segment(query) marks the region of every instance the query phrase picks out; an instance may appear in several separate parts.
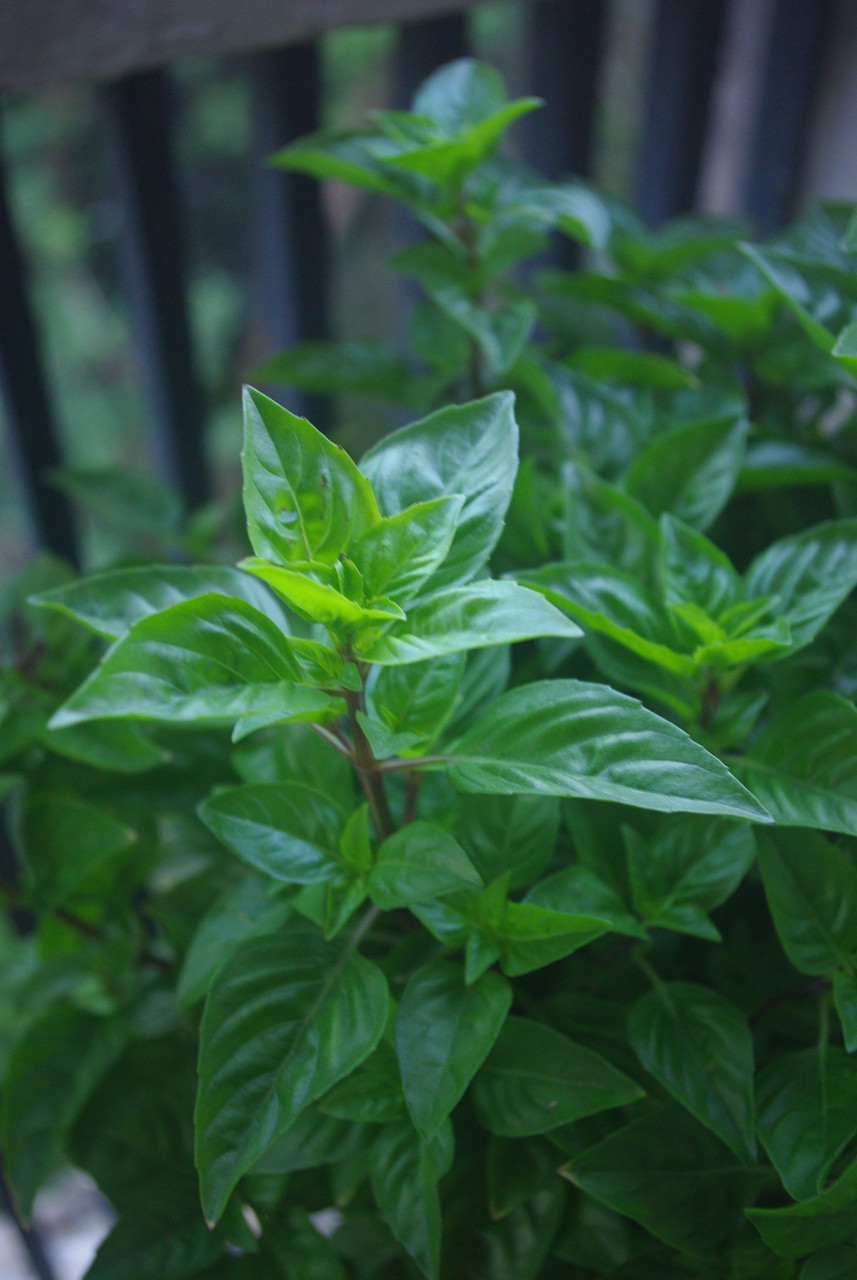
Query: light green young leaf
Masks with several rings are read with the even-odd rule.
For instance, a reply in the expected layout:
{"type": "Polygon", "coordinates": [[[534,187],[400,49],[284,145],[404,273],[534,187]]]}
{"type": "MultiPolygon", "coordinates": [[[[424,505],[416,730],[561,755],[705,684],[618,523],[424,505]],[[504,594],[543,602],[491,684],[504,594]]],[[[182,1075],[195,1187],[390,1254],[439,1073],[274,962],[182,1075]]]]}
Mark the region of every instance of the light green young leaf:
{"type": "Polygon", "coordinates": [[[406,1102],[415,1127],[425,1141],[430,1141],[462,1096],[493,1045],[513,1000],[511,986],[499,975],[488,971],[468,987],[460,966],[440,958],[413,973],[405,987],[396,1016],[396,1044],[406,1102]]]}
{"type": "Polygon", "coordinates": [[[581,634],[578,627],[550,604],[537,592],[507,581],[484,580],[470,585],[448,589],[413,607],[404,622],[394,623],[380,635],[356,640],[356,653],[362,660],[381,665],[395,665],[421,661],[439,655],[512,643],[543,636],[576,637],[581,634]]]}
{"type": "Polygon", "coordinates": [[[521,579],[528,585],[544,593],[551,602],[566,612],[588,632],[595,632],[620,645],[644,660],[655,664],[676,677],[687,679],[695,673],[695,662],[689,654],[681,651],[681,641],[668,612],[657,597],[641,584],[635,575],[617,570],[607,565],[562,562],[526,572],[521,579]]]}
{"type": "Polygon", "coordinates": [[[206,1002],[200,1033],[199,1082],[196,1109],[196,1160],[201,1179],[203,1209],[208,1220],[218,1220],[238,1179],[249,1170],[278,1134],[284,1133],[306,1107],[362,1062],[377,1045],[387,1020],[388,996],[385,979],[377,968],[354,951],[327,945],[314,930],[293,930],[286,933],[246,941],[215,979],[206,1002]]]}
{"type": "Polygon", "coordinates": [[[360,467],[371,482],[383,515],[393,515],[414,504],[457,494],[465,496],[451,549],[431,582],[434,590],[469,581],[483,569],[499,537],[511,496],[518,463],[518,430],[514,415],[514,398],[505,391],[465,405],[445,408],[388,436],[362,457],[360,467]]]}
{"type": "Polygon", "coordinates": [[[320,883],[332,878],[339,864],[339,843],[346,816],[323,792],[300,783],[284,782],[228,787],[217,791],[199,806],[198,813],[204,824],[231,852],[255,869],[282,882],[296,884],[320,883]]]}
{"type": "Polygon", "coordinates": [[[348,633],[357,629],[375,627],[404,617],[403,611],[391,602],[378,602],[373,606],[365,606],[352,599],[336,586],[323,580],[313,567],[287,568],[254,558],[247,558],[239,566],[246,572],[262,579],[297,613],[307,621],[320,623],[334,632],[348,633]]]}
{"type": "Polygon", "coordinates": [[[119,1019],[98,1017],[65,1004],[55,1005],[25,1033],[12,1054],[3,1088],[2,1137],[5,1172],[14,1191],[19,1210],[25,1219],[29,1218],[35,1194],[57,1163],[74,1120],[105,1073],[117,1059],[126,1041],[127,1029],[119,1019]]]}
{"type": "Polygon", "coordinates": [[[244,446],[242,454],[245,510],[251,544],[258,557],[286,564],[296,560],[334,564],[340,554],[378,522],[379,515],[371,487],[344,450],[330,442],[305,419],[297,417],[257,391],[247,387],[244,396],[244,446]]]}
{"type": "Polygon", "coordinates": [[[452,782],[463,791],[494,794],[512,791],[609,800],[657,810],[720,814],[765,821],[767,814],[722,764],[672,724],[643,708],[639,702],[604,686],[569,680],[538,682],[512,690],[498,699],[463,736],[449,757],[448,769],[452,782]]]}
{"type": "Polygon", "coordinates": [[[381,843],[369,881],[369,893],[375,903],[384,910],[391,910],[440,897],[468,886],[481,886],[480,876],[460,845],[441,827],[427,821],[414,821],[381,843]]]}
{"type": "Polygon", "coordinates": [[[857,584],[857,519],[846,519],[822,524],[777,542],[763,552],[752,562],[745,576],[747,598],[772,597],[772,614],[784,617],[790,627],[794,648],[804,647],[813,639],[857,584]]]}
{"type": "Polygon", "coordinates": [[[827,974],[841,966],[850,969],[851,957],[857,949],[857,867],[848,855],[816,832],[795,830],[777,830],[760,835],[758,858],[768,904],[779,939],[790,961],[799,971],[810,974],[827,974]]]}
{"type": "Polygon", "coordinates": [[[730,414],[682,425],[658,435],[638,453],[625,478],[625,488],[655,516],[670,512],[692,526],[701,530],[708,528],[728,501],[735,486],[743,459],[748,429],[747,420],[730,414]]]}
{"type": "Polygon", "coordinates": [[[379,597],[389,597],[404,606],[417,594],[443,561],[449,551],[464,501],[463,497],[456,495],[413,505],[394,515],[385,517],[351,548],[351,557],[362,575],[367,599],[371,601],[379,597]]]}
{"type": "Polygon", "coordinates": [[[632,1103],[643,1096],[643,1091],[632,1081],[614,1068],[600,1055],[571,1041],[549,1026],[517,1017],[508,1017],[492,1050],[474,1081],[472,1095],[479,1120],[490,1132],[507,1137],[523,1137],[546,1132],[587,1116],[632,1103]]]}
{"type": "Polygon", "coordinates": [[[496,926],[488,930],[488,940],[498,947],[501,966],[508,976],[517,976],[539,969],[566,957],[609,931],[609,921],[577,911],[570,914],[529,903],[507,902],[501,917],[496,926]]]}
{"type": "Polygon", "coordinates": [[[746,756],[730,761],[730,766],[779,824],[787,826],[814,827],[857,835],[857,708],[847,699],[823,690],[816,690],[793,702],[778,714],[754,742],[746,756]]]}
{"type": "Polygon", "coordinates": [[[248,604],[218,595],[204,595],[141,619],[108,652],[99,666],[54,716],[50,727],[61,727],[87,720],[126,718],[209,723],[230,721],[244,715],[268,713],[296,719],[316,719],[337,708],[336,702],[319,691],[297,683],[301,673],[287,639],[269,619],[248,604]]]}
{"type": "Polygon", "coordinates": [[[371,1180],[373,1194],[380,1210],[394,1234],[428,1280],[440,1280],[441,1208],[437,1185],[452,1163],[454,1147],[452,1127],[447,1121],[430,1144],[424,1143],[409,1124],[385,1127],[372,1148],[371,1180]]]}
{"type": "Polygon", "coordinates": [[[828,1045],[823,1056],[815,1049],[788,1054],[777,1058],[760,1073],[757,1084],[758,1133],[762,1144],[780,1176],[787,1191],[796,1200],[810,1199],[820,1193],[833,1163],[857,1131],[857,1064],[838,1048],[828,1045]]]}
{"type": "Polygon", "coordinates": [[[112,570],[66,584],[33,597],[31,603],[57,612],[78,621],[96,633],[110,639],[118,639],[142,618],[198,596],[216,594],[241,600],[266,616],[287,635],[290,629],[285,613],[270,590],[230,566],[194,566],[166,565],[112,570]]]}
{"type": "Polygon", "coordinates": [[[672,982],[661,984],[633,1004],[628,1021],[628,1038],[641,1063],[679,1103],[722,1139],[745,1164],[755,1159],[753,1078],[754,1070],[752,1037],[744,1015],[735,1006],[714,991],[694,983],[672,982]]]}

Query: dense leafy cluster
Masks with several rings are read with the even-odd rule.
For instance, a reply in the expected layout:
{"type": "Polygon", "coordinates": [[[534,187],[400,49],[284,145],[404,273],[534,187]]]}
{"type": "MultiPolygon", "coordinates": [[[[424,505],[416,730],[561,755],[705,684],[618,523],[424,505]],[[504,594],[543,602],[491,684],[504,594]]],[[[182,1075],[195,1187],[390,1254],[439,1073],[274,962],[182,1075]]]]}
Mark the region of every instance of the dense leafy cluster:
{"type": "Polygon", "coordinates": [[[509,103],[494,72],[466,61],[437,73],[405,113],[380,112],[366,134],[308,138],[278,160],[403,202],[429,234],[398,257],[424,290],[405,351],[374,342],[301,345],[266,371],[305,390],[367,395],[432,412],[383,438],[356,463],[308,423],[253,389],[245,392],[244,507],[251,554],[237,565],[126,564],[84,579],[45,557],[7,587],[0,609],[9,660],[0,673],[0,788],[8,801],[20,874],[9,885],[0,1004],[3,1162],[23,1214],[62,1159],[89,1171],[118,1212],[90,1280],[399,1280],[551,1280],[559,1276],[835,1280],[854,1275],[857,1228],[857,617],[855,225],[846,209],[819,210],[773,244],[749,247],[731,225],[690,222],[650,234],[624,209],[577,183],[549,185],[495,147],[532,100],[509,103]],[[586,270],[521,269],[556,231],[586,247],[586,270]]]}

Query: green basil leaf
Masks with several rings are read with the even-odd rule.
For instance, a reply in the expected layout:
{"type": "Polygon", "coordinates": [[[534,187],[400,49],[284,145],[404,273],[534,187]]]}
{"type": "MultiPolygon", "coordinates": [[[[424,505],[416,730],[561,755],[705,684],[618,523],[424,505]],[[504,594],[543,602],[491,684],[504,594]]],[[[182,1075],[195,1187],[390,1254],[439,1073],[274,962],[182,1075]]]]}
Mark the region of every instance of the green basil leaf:
{"type": "Polygon", "coordinates": [[[135,1280],[177,1280],[209,1274],[208,1267],[223,1255],[225,1242],[222,1233],[210,1231],[199,1215],[197,1186],[191,1176],[165,1172],[157,1178],[151,1178],[138,1188],[139,1201],[135,1207],[120,1213],[118,1220],[100,1245],[87,1275],[90,1280],[125,1280],[133,1274],[135,1280]]]}
{"type": "Polygon", "coordinates": [[[551,1184],[539,1191],[524,1203],[517,1206],[499,1223],[492,1226],[485,1234],[486,1248],[492,1280],[536,1280],[547,1273],[542,1270],[561,1222],[565,1203],[565,1189],[560,1179],[554,1178],[551,1184]]]}
{"type": "Polygon", "coordinates": [[[247,387],[244,396],[244,502],[251,545],[259,558],[287,564],[291,561],[316,561],[330,565],[380,519],[370,484],[342,449],[330,442],[305,419],[297,417],[257,391],[247,387]]]}
{"type": "Polygon", "coordinates": [[[747,450],[736,488],[736,493],[755,492],[784,487],[793,487],[833,483],[838,481],[853,482],[857,477],[857,473],[837,457],[792,441],[770,439],[751,443],[747,450]]]}
{"type": "Polygon", "coordinates": [[[643,1091],[632,1081],[591,1050],[573,1042],[550,1027],[525,1019],[508,1017],[492,1050],[474,1081],[472,1095],[479,1120],[490,1132],[507,1137],[524,1137],[546,1132],[587,1116],[634,1102],[643,1096],[643,1091]]]}
{"type": "Polygon", "coordinates": [[[280,783],[236,786],[219,790],[199,806],[198,813],[205,825],[231,852],[255,869],[285,883],[311,884],[331,879],[339,864],[339,843],[346,816],[323,792],[299,783],[280,783]]]}
{"type": "Polygon", "coordinates": [[[852,1240],[857,1209],[857,1161],[851,1163],[838,1180],[816,1197],[786,1208],[776,1209],[752,1209],[746,1214],[770,1249],[781,1256],[789,1258],[798,1258],[821,1249],[852,1240]]]}
{"type": "Polygon", "coordinates": [[[655,516],[670,512],[688,524],[701,530],[708,528],[726,504],[734,489],[743,460],[748,430],[747,420],[730,414],[679,426],[656,436],[636,457],[625,478],[625,489],[655,516]]]}
{"type": "Polygon", "coordinates": [[[199,1081],[196,1109],[196,1160],[200,1175],[204,1213],[209,1220],[218,1220],[238,1179],[251,1168],[276,1135],[284,1132],[306,1107],[355,1067],[374,1050],[386,1024],[388,1009],[387,983],[378,969],[358,954],[327,945],[315,932],[295,931],[246,941],[216,977],[207,999],[200,1032],[199,1081]]]}
{"type": "Polygon", "coordinates": [[[790,961],[799,971],[810,974],[826,974],[842,965],[849,967],[851,957],[857,948],[857,867],[848,855],[814,831],[778,830],[760,837],[758,859],[768,904],[779,939],[790,961]]]}
{"type": "Polygon", "coordinates": [[[857,1048],[857,977],[852,973],[836,972],[833,977],[833,992],[835,1006],[841,1023],[846,1051],[852,1054],[857,1048]]]}
{"type": "Polygon", "coordinates": [[[157,744],[142,727],[132,722],[92,722],[69,726],[63,729],[46,729],[43,735],[43,744],[57,754],[100,769],[130,774],[141,773],[167,763],[170,758],[169,752],[157,744]]]}
{"type": "Polygon", "coordinates": [[[528,902],[522,903],[508,902],[496,927],[490,931],[491,940],[498,943],[502,969],[510,976],[517,976],[546,966],[571,954],[604,934],[610,929],[609,921],[575,912],[571,914],[544,908],[528,902]]]}
{"type": "Polygon", "coordinates": [[[356,652],[362,660],[383,665],[394,665],[420,661],[436,655],[506,644],[544,636],[576,637],[581,634],[578,627],[550,604],[537,592],[507,581],[484,580],[470,585],[448,589],[413,607],[404,622],[394,623],[381,634],[366,640],[356,639],[356,652]]]}
{"type": "Polygon", "coordinates": [[[479,874],[459,844],[441,827],[426,821],[414,821],[384,840],[378,851],[376,862],[369,879],[369,891],[373,901],[385,911],[422,902],[468,887],[482,884],[479,874]]]}
{"type": "Polygon", "coordinates": [[[722,814],[764,821],[768,815],[722,765],[672,724],[646,710],[637,701],[604,686],[569,680],[555,680],[531,684],[505,693],[464,735],[449,757],[448,769],[452,782],[463,791],[492,793],[515,791],[609,800],[657,810],[722,814]]]}
{"type": "Polygon", "coordinates": [[[440,1280],[441,1209],[437,1186],[439,1179],[449,1170],[453,1155],[453,1137],[451,1125],[446,1123],[430,1144],[424,1143],[409,1124],[385,1128],[372,1149],[371,1183],[376,1203],[397,1239],[429,1280],[440,1280]]]}
{"type": "Polygon", "coordinates": [[[140,619],[197,596],[217,594],[241,600],[266,616],[288,635],[290,629],[285,613],[269,590],[232,567],[164,565],[115,569],[73,582],[32,597],[31,603],[74,619],[98,634],[112,640],[120,638],[140,619]]]}
{"type": "Polygon", "coordinates": [[[3,1086],[2,1136],[5,1170],[21,1213],[28,1220],[36,1192],[55,1167],[76,1117],[100,1081],[119,1056],[127,1038],[127,1027],[116,1018],[98,1017],[64,1004],[55,1005],[25,1033],[13,1052],[3,1086]]]}
{"type": "Polygon", "coordinates": [[[857,708],[844,697],[819,689],[791,703],[773,719],[743,758],[730,761],[730,766],[779,824],[787,826],[814,827],[857,835],[857,708]]]}
{"type": "Polygon", "coordinates": [[[43,908],[60,906],[69,900],[88,877],[133,847],[139,834],[117,818],[89,801],[60,790],[28,793],[22,807],[19,831],[25,874],[29,890],[36,903],[43,908]]]}
{"type": "Polygon", "coordinates": [[[402,605],[406,604],[417,594],[448,554],[465,499],[456,495],[413,505],[394,515],[384,517],[351,548],[351,556],[363,577],[367,599],[373,600],[380,596],[389,596],[402,605]]]}
{"type": "Polygon", "coordinates": [[[676,816],[661,823],[653,836],[646,840],[629,828],[624,831],[629,879],[634,909],[646,926],[670,929],[716,941],[721,936],[706,914],[729,899],[755,860],[755,841],[751,827],[724,819],[703,820],[689,816],[676,816]]]}
{"type": "Polygon", "coordinates": [[[91,719],[129,718],[204,723],[228,722],[244,715],[266,713],[288,718],[321,719],[329,709],[337,710],[336,702],[315,689],[297,683],[300,673],[287,639],[271,621],[249,605],[217,595],[200,596],[138,621],[107,653],[99,666],[54,716],[50,727],[61,727],[91,719]]]}
{"type": "Polygon", "coordinates": [[[681,650],[681,642],[669,615],[659,599],[644,587],[633,574],[619,571],[607,565],[577,562],[549,565],[525,573],[521,578],[526,584],[544,593],[551,602],[568,614],[588,632],[596,632],[680,678],[692,678],[696,667],[693,657],[681,650]]]}
{"type": "Polygon", "coordinates": [[[835,1160],[857,1132],[857,1066],[843,1051],[828,1045],[823,1056],[813,1049],[778,1057],[760,1073],[757,1084],[758,1133],[762,1143],[790,1195],[797,1200],[811,1199],[822,1191],[825,1180],[835,1160]]]}
{"type": "Polygon", "coordinates": [[[508,872],[510,889],[515,890],[530,884],[544,871],[553,858],[560,822],[560,803],[556,797],[533,795],[506,796],[496,795],[492,797],[474,795],[462,797],[454,833],[487,884],[508,872]]]}
{"type": "Polygon", "coordinates": [[[415,1127],[424,1140],[430,1142],[462,1096],[496,1040],[512,1002],[512,988],[499,974],[487,972],[471,985],[466,985],[461,967],[440,958],[413,973],[405,986],[396,1016],[396,1044],[406,1102],[415,1127]]]}
{"type": "Polygon", "coordinates": [[[455,711],[466,660],[464,651],[453,654],[441,655],[425,662],[380,668],[374,681],[367,687],[367,707],[391,734],[411,733],[419,741],[432,741],[455,711]]]}
{"type": "Polygon", "coordinates": [[[184,1008],[190,1007],[205,996],[217,972],[246,939],[275,932],[280,929],[292,913],[291,903],[271,897],[271,884],[266,878],[252,874],[247,876],[237,886],[231,886],[221,894],[199,922],[186,952],[179,976],[176,994],[179,1005],[184,1008]]]}
{"type": "Polygon", "coordinates": [[[642,1065],[705,1126],[713,1131],[745,1163],[755,1159],[753,1076],[754,1070],[752,1037],[743,1013],[717,993],[696,983],[672,982],[661,984],[633,1004],[628,1021],[628,1038],[642,1065]]]}
{"type": "Polygon", "coordinates": [[[656,563],[660,541],[657,523],[643,506],[617,486],[608,483],[580,462],[565,462],[562,469],[562,482],[565,505],[563,516],[563,558],[567,561],[600,562],[635,575],[642,585],[652,587],[652,566],[656,563]]]}
{"type": "Polygon", "coordinates": [[[398,1060],[394,1048],[382,1040],[374,1051],[357,1070],[353,1072],[326,1094],[318,1105],[320,1111],[326,1115],[362,1123],[392,1123],[404,1120],[407,1115],[398,1060]]]}
{"type": "Polygon", "coordinates": [[[822,524],[773,544],[752,562],[745,576],[748,598],[771,597],[773,614],[783,616],[790,627],[795,648],[805,646],[813,639],[857,584],[857,518],[822,524]]]}
{"type": "Polygon", "coordinates": [[[721,621],[728,610],[744,602],[743,581],[726,556],[702,534],[668,515],[663,515],[660,522],[661,540],[661,553],[660,564],[664,600],[671,605],[693,604],[712,620],[721,621]]]}
{"type": "Polygon", "coordinates": [[[678,1106],[671,1106],[635,1121],[574,1158],[564,1173],[575,1185],[615,1211],[633,1219],[660,1240],[688,1255],[721,1257],[724,1241],[737,1232],[744,1207],[759,1178],[736,1162],[721,1142],[678,1106]]]}
{"type": "Polygon", "coordinates": [[[525,897],[524,902],[556,912],[571,914],[577,912],[606,921],[612,930],[648,942],[648,933],[641,923],[631,913],[615,888],[598,877],[592,869],[583,865],[574,865],[562,869],[534,886],[525,897]]]}
{"type": "Polygon", "coordinates": [[[360,466],[371,482],[383,515],[393,515],[416,503],[457,494],[465,496],[452,547],[432,581],[432,588],[441,589],[470,580],[483,569],[501,533],[517,469],[518,432],[512,395],[506,391],[463,406],[445,408],[390,435],[363,456],[360,466]]]}
{"type": "Polygon", "coordinates": [[[306,620],[320,623],[334,631],[349,632],[359,628],[376,626],[405,616],[402,610],[390,602],[377,602],[371,606],[362,605],[328,582],[319,581],[313,569],[290,569],[254,558],[242,560],[240,567],[246,572],[262,579],[297,613],[306,620]]]}

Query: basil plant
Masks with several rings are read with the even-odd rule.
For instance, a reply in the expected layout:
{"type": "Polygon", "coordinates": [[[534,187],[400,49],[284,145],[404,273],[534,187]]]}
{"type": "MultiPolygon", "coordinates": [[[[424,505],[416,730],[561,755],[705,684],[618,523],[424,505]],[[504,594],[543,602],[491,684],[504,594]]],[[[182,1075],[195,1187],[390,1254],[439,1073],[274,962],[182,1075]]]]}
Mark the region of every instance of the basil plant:
{"type": "MultiPolygon", "coordinates": [[[[496,72],[464,61],[433,76],[407,113],[379,113],[365,131],[298,142],[279,162],[360,185],[407,206],[427,234],[399,260],[424,288],[403,350],[376,343],[303,345],[276,360],[267,375],[305,391],[384,398],[418,419],[384,436],[357,461],[303,419],[252,388],[244,396],[243,503],[249,554],[238,563],[187,564],[220,536],[216,513],[185,529],[173,512],[162,565],[127,561],[85,578],[41,556],[0,594],[0,793],[9,816],[0,936],[0,1137],[5,1175],[25,1220],[43,1183],[66,1164],[88,1172],[116,1212],[87,1280],[591,1280],[846,1280],[857,1268],[857,480],[854,401],[857,235],[851,210],[823,208],[765,247],[744,242],[740,228],[695,220],[650,233],[625,209],[579,183],[550,184],[496,150],[507,128],[537,103],[509,103],[496,72]],[[523,268],[551,231],[571,236],[590,253],[581,272],[523,268]]],[[[99,479],[95,506],[127,493],[99,479]]]]}

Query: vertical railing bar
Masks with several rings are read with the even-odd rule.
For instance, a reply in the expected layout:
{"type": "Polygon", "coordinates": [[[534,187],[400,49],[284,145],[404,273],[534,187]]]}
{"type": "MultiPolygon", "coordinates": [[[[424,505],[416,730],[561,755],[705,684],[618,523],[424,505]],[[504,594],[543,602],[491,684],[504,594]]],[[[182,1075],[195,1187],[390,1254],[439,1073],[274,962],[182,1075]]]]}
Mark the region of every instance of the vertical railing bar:
{"type": "Polygon", "coordinates": [[[36,329],[29,305],[22,257],[16,237],[6,191],[2,160],[0,155],[0,280],[2,284],[3,301],[0,307],[0,390],[9,424],[16,470],[20,475],[36,534],[51,550],[72,560],[77,561],[77,541],[71,511],[65,496],[46,484],[45,472],[60,465],[61,453],[41,359],[36,329]]]}
{"type": "MultiPolygon", "coordinates": [[[[267,156],[320,126],[322,86],[321,54],[317,41],[264,52],[246,59],[254,132],[254,159],[256,188],[257,286],[268,339],[273,353],[303,339],[321,339],[329,334],[330,243],[319,183],[306,176],[264,166],[267,156]]],[[[329,406],[317,397],[299,397],[289,391],[288,402],[320,425],[328,425],[329,406]]]]}
{"type": "Polygon", "coordinates": [[[813,111],[819,86],[823,52],[832,31],[833,6],[830,0],[775,0],[752,135],[749,166],[744,195],[744,209],[753,220],[757,234],[766,235],[780,228],[795,212],[795,203],[811,130],[813,111]]]}
{"type": "Polygon", "coordinates": [[[637,168],[636,207],[646,220],[656,225],[673,216],[693,210],[727,8],[726,0],[658,0],[652,36],[644,125],[637,168]]]}
{"type": "MultiPolygon", "coordinates": [[[[566,176],[588,177],[592,172],[597,94],[606,29],[607,7],[605,0],[577,0],[572,5],[563,0],[541,0],[527,8],[527,91],[544,99],[545,105],[524,121],[525,157],[538,171],[554,181],[566,176]]],[[[563,237],[551,256],[560,266],[572,267],[578,260],[575,244],[563,237]]]]}
{"type": "Polygon", "coordinates": [[[144,394],[159,449],[161,469],[192,508],[208,497],[207,467],[205,459],[203,399],[195,371],[186,297],[186,278],[181,209],[173,167],[170,133],[171,121],[169,83],[163,71],[144,71],[103,86],[99,91],[121,219],[120,249],[140,357],[144,394]]]}

